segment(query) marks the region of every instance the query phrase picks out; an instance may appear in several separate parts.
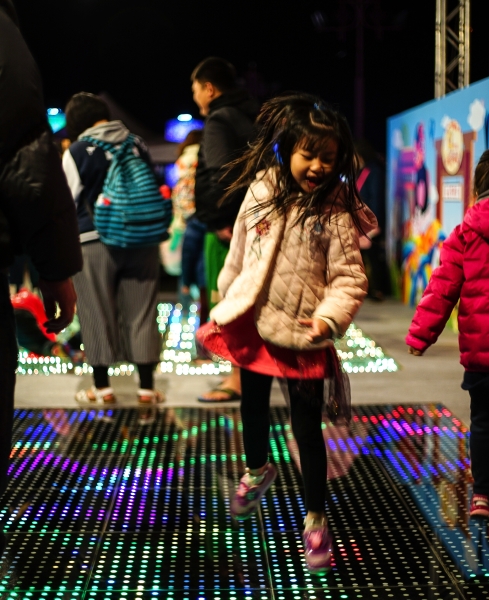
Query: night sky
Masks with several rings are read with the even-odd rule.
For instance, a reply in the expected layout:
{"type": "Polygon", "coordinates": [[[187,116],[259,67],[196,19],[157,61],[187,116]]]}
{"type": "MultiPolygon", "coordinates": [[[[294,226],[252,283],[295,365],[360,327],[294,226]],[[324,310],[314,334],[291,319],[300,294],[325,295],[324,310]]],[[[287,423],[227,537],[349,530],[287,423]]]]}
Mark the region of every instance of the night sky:
{"type": "MultiPolygon", "coordinates": [[[[344,112],[353,126],[354,106],[355,32],[352,28],[342,40],[335,32],[318,32],[310,15],[320,10],[326,26],[336,26],[341,18],[351,21],[346,0],[271,0],[236,2],[180,0],[14,0],[20,18],[22,31],[42,73],[47,106],[63,107],[70,95],[79,91],[108,92],[119,104],[147,127],[161,133],[166,120],[184,112],[199,116],[191,96],[189,76],[196,64],[208,55],[223,56],[235,65],[241,78],[248,82],[256,81],[255,72],[259,74],[260,86],[252,85],[263,98],[277,91],[298,90],[317,93],[344,112]],[[341,7],[347,11],[342,18],[341,7]]],[[[382,152],[385,147],[385,118],[433,98],[435,0],[379,0],[372,2],[367,21],[381,23],[388,27],[380,39],[371,28],[365,31],[366,136],[382,152]],[[380,6],[382,13],[374,12],[374,4],[380,6]]],[[[472,2],[472,32],[471,82],[489,76],[489,53],[485,40],[485,1],[472,2]]]]}

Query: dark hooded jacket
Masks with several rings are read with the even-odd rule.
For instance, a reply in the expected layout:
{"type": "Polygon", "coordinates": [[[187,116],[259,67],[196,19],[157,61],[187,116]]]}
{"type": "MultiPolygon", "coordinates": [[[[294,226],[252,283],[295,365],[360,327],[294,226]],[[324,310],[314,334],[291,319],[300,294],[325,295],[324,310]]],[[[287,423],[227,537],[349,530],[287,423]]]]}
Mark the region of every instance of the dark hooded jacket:
{"type": "Polygon", "coordinates": [[[19,30],[15,11],[11,0],[0,0],[0,268],[4,270],[12,261],[14,253],[25,252],[30,255],[41,276],[47,280],[62,280],[81,270],[82,263],[74,203],[63,172],[59,155],[48,124],[43,100],[41,79],[38,69],[19,30]]]}
{"type": "Polygon", "coordinates": [[[246,191],[238,193],[219,206],[219,202],[233,179],[232,173],[222,179],[225,165],[240,156],[253,136],[255,118],[258,112],[258,105],[244,90],[239,89],[223,94],[211,102],[198,157],[198,165],[196,171],[195,188],[196,218],[207,225],[209,232],[233,226],[246,191]]]}

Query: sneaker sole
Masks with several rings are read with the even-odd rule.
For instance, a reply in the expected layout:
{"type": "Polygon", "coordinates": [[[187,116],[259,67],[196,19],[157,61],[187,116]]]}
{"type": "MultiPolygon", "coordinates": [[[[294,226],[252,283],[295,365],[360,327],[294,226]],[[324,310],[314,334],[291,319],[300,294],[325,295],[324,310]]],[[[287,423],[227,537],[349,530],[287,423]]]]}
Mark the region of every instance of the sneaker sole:
{"type": "Polygon", "coordinates": [[[326,558],[323,564],[315,565],[310,565],[306,559],[306,564],[309,572],[313,574],[323,574],[329,572],[331,569],[331,562],[333,557],[332,552],[327,559],[326,558]]]}
{"type": "Polygon", "coordinates": [[[327,566],[329,567],[317,568],[312,568],[308,567],[308,572],[313,575],[324,575],[330,572],[331,570],[331,566],[327,566]]]}
{"type": "Polygon", "coordinates": [[[481,517],[489,518],[489,511],[480,509],[477,509],[470,512],[470,517],[478,516],[481,517]]]}

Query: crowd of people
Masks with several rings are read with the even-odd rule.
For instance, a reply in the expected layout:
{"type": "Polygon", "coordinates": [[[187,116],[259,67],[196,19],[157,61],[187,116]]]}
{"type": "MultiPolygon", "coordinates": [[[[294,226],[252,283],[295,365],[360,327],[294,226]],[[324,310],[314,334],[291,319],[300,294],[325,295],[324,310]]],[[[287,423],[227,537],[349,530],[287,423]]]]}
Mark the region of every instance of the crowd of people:
{"type": "MultiPolygon", "coordinates": [[[[371,148],[360,140],[356,146],[345,118],[317,96],[301,93],[281,94],[260,106],[237,83],[235,68],[223,58],[205,58],[191,74],[192,97],[206,121],[202,134],[193,131],[179,149],[179,180],[170,199],[161,196],[144,141],[130,132],[121,121],[112,120],[107,104],[97,95],[81,91],[70,98],[66,106],[67,127],[72,141],[61,162],[46,121],[39,72],[21,36],[11,0],[0,0],[0,245],[0,486],[5,487],[11,433],[16,360],[15,325],[9,295],[8,270],[16,253],[25,252],[37,270],[47,319],[43,326],[47,334],[57,334],[72,320],[76,303],[87,362],[93,367],[93,386],[77,393],[76,400],[84,405],[113,406],[116,400],[108,375],[109,366],[123,359],[136,364],[140,382],[136,400],[141,406],[163,403],[164,395],[154,386],[154,372],[160,353],[156,311],[161,243],[171,235],[168,243],[181,244],[181,293],[188,295],[193,284],[200,292],[201,326],[196,335],[202,352],[231,361],[234,370],[218,387],[198,397],[201,402],[241,401],[242,431],[247,467],[229,506],[237,521],[251,517],[276,476],[275,466],[269,461],[270,393],[273,376],[284,381],[303,477],[306,510],[303,537],[307,565],[312,572],[326,572],[332,564],[332,535],[325,514],[327,458],[322,431],[325,379],[334,380],[334,396],[325,400],[330,420],[349,422],[349,399],[333,341],[344,334],[367,294],[379,301],[389,292],[385,255],[385,209],[380,166],[371,148]]],[[[475,481],[472,514],[489,515],[489,472],[482,455],[489,426],[485,397],[488,384],[487,314],[478,310],[480,296],[487,293],[487,246],[488,158],[486,152],[476,170],[477,203],[444,244],[441,267],[435,273],[418,308],[407,340],[411,352],[419,355],[435,341],[459,297],[462,362],[467,370],[464,385],[472,397],[472,458],[475,481]]]]}

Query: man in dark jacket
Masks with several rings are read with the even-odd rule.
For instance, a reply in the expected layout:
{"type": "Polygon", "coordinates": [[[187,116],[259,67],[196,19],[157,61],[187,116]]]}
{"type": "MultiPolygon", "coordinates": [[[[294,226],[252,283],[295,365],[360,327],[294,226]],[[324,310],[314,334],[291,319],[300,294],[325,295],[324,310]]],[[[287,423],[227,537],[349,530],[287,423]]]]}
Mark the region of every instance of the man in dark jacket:
{"type": "MultiPolygon", "coordinates": [[[[230,63],[220,58],[210,57],[201,62],[195,69],[191,76],[193,97],[206,121],[198,157],[195,182],[195,201],[196,207],[195,218],[207,226],[204,244],[204,254],[206,273],[206,283],[210,309],[220,300],[217,285],[217,278],[222,267],[229,248],[233,227],[245,192],[239,193],[220,206],[219,202],[232,181],[233,173],[226,174],[225,166],[240,155],[253,135],[253,124],[259,108],[246,91],[237,87],[235,69],[230,63]]],[[[202,402],[233,400],[240,399],[239,371],[235,369],[232,375],[217,388],[198,398],[202,402]]]]}
{"type": "Polygon", "coordinates": [[[39,71],[19,31],[16,14],[11,0],[0,0],[0,493],[4,491],[10,451],[17,350],[13,312],[9,297],[8,268],[16,253],[25,252],[30,256],[41,277],[39,283],[48,319],[47,332],[58,333],[70,323],[74,315],[76,296],[70,277],[81,269],[82,261],[74,205],[46,117],[39,71]],[[56,318],[56,303],[61,311],[56,318]]]}

